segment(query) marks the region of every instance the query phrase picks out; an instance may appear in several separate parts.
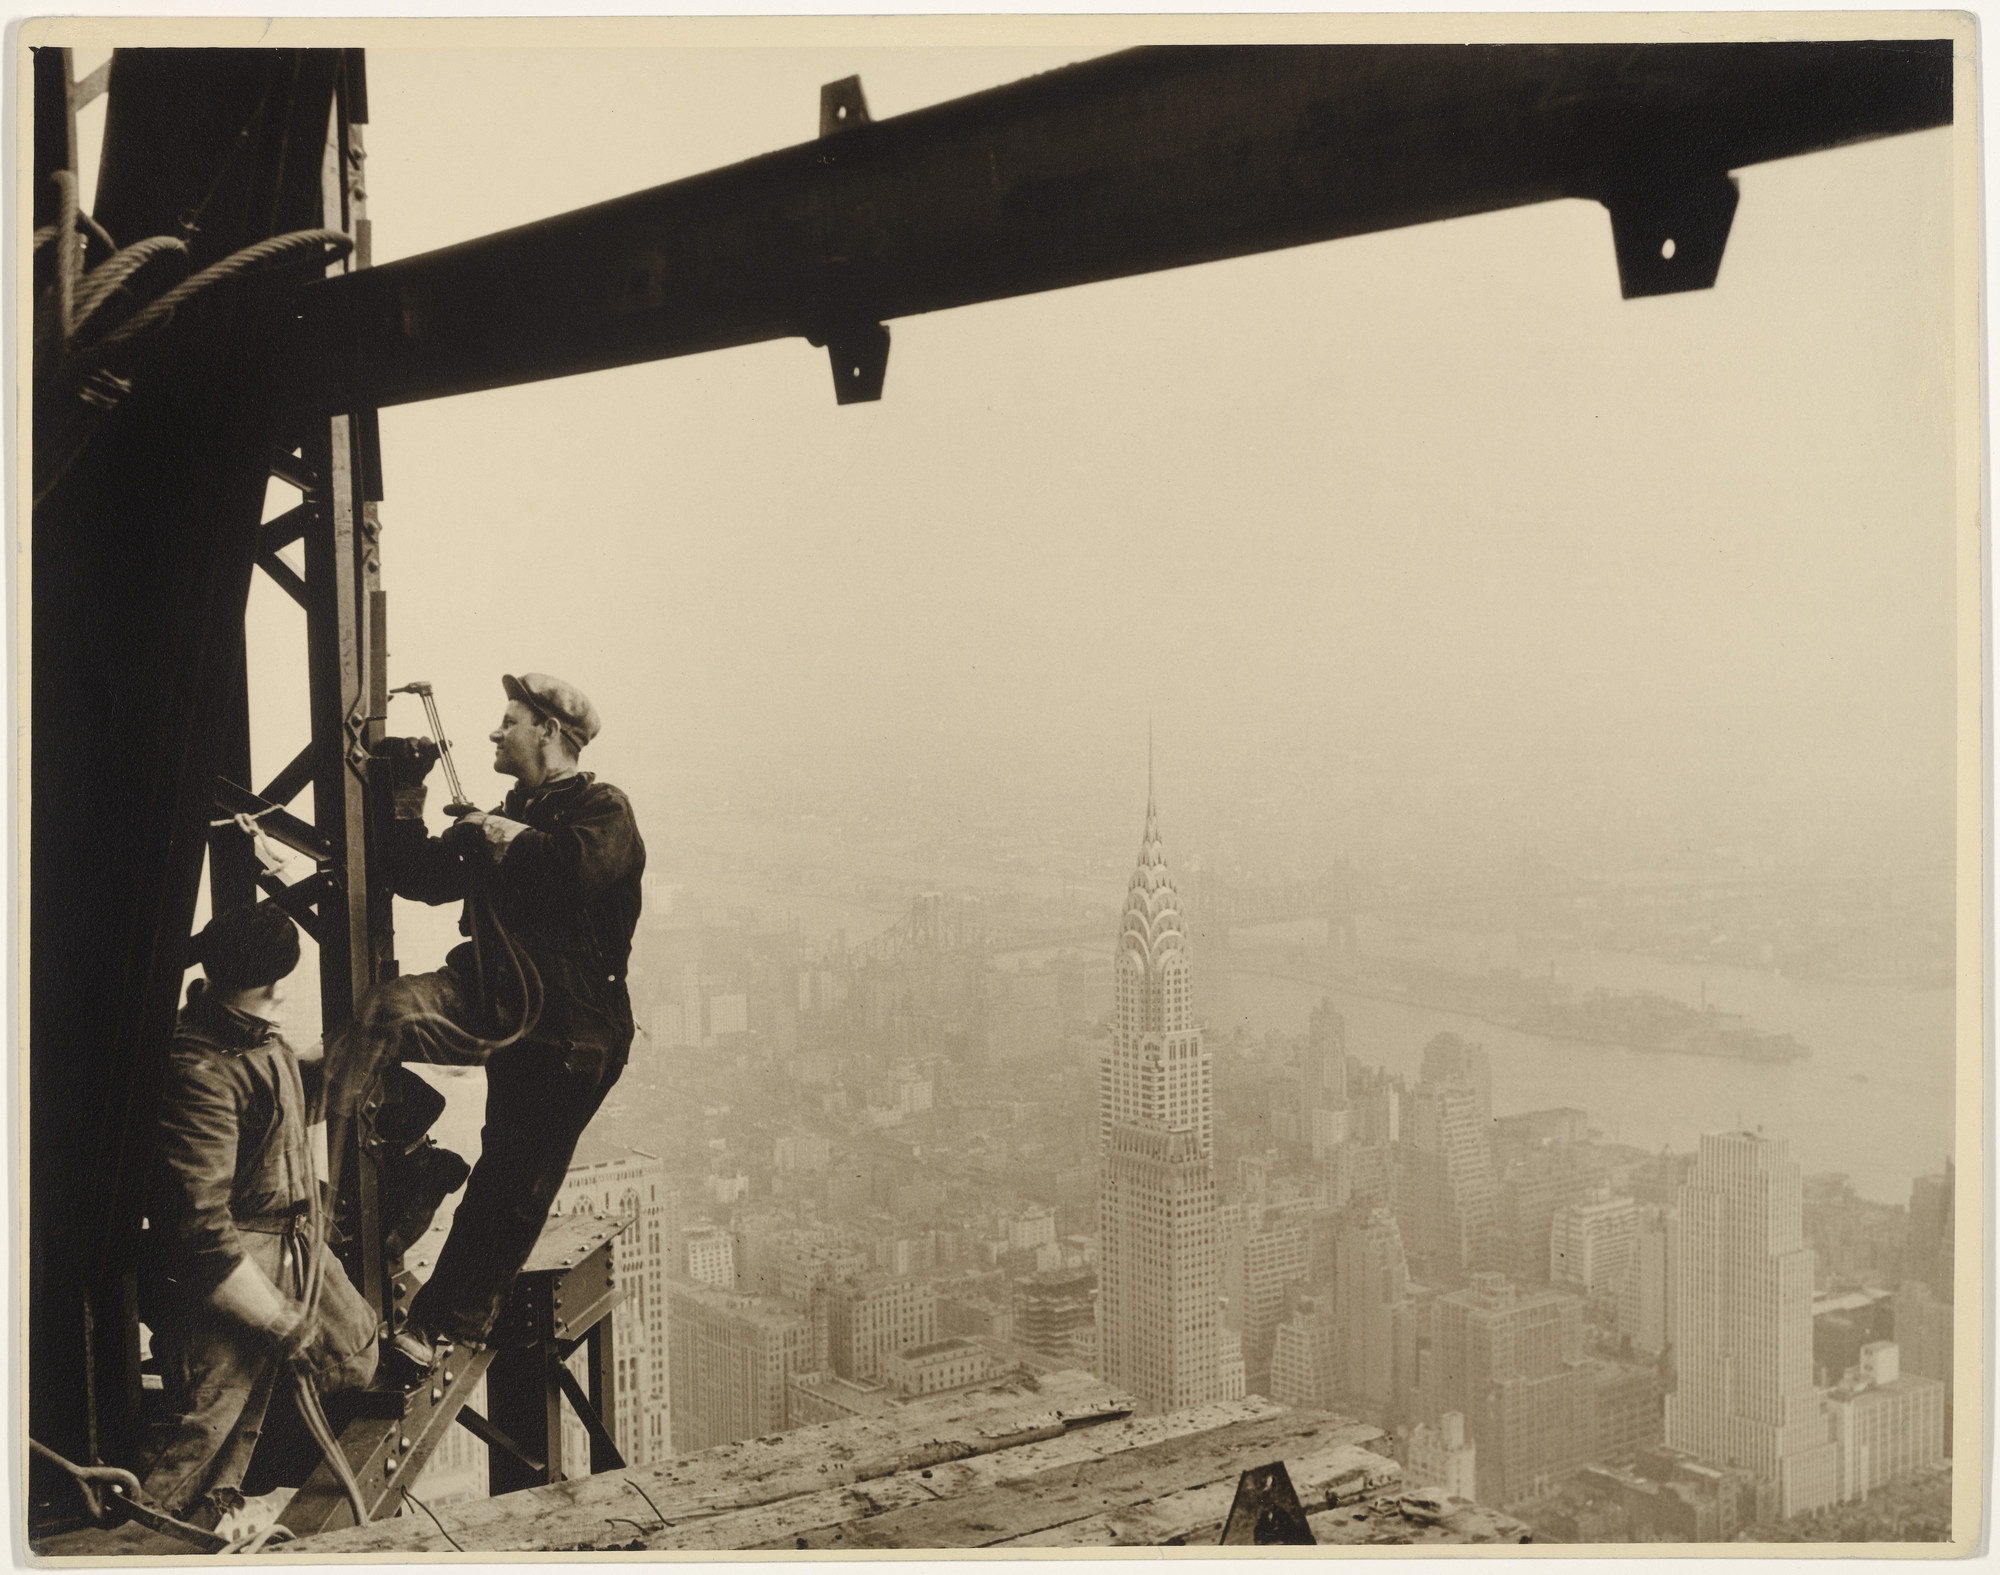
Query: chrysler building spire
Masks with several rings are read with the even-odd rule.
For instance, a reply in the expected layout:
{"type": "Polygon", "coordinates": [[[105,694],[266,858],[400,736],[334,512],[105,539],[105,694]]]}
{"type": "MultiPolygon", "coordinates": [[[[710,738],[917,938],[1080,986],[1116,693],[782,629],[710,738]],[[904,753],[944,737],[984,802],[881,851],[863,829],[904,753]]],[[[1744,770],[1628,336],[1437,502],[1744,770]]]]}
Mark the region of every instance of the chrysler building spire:
{"type": "Polygon", "coordinates": [[[1166,1411],[1221,1397],[1218,1309],[1220,1263],[1213,1156],[1212,1062],[1194,1015],[1187,934],[1177,890],[1167,867],[1154,792],[1149,725],[1148,796],[1141,846],[1121,914],[1113,961],[1114,1009],[1110,1035],[1099,1062],[1099,1375],[1136,1393],[1149,1407],[1166,1411]]]}

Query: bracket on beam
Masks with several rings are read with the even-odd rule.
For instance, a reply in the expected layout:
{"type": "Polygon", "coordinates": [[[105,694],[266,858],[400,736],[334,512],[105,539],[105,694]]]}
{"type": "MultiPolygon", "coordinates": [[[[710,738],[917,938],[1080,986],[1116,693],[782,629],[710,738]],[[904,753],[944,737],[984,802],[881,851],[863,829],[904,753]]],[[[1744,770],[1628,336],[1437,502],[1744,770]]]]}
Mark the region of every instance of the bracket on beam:
{"type": "Polygon", "coordinates": [[[890,332],[886,324],[863,321],[821,333],[808,335],[809,343],[827,348],[839,405],[877,401],[881,398],[890,344],[890,332]]]}
{"type": "Polygon", "coordinates": [[[859,125],[869,123],[871,119],[859,76],[855,75],[822,85],[821,91],[819,136],[823,138],[859,125]]]}
{"type": "Polygon", "coordinates": [[[1600,199],[1609,210],[1622,293],[1626,299],[1710,288],[1715,284],[1739,198],[1737,183],[1723,170],[1698,175],[1677,171],[1620,181],[1600,199]]]}

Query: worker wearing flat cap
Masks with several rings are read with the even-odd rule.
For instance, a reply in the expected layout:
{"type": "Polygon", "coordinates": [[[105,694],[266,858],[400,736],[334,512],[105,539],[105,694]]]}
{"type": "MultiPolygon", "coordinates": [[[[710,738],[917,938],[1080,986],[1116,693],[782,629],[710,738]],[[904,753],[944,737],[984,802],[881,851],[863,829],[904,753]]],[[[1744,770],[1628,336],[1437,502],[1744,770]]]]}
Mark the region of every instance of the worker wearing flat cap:
{"type": "Polygon", "coordinates": [[[578,767],[581,752],[600,732],[599,712],[578,687],[545,674],[504,675],[505,711],[492,735],[495,771],[516,779],[504,802],[491,812],[466,812],[440,837],[426,834],[424,778],[438,751],[428,739],[387,741],[397,816],[385,850],[385,871],[396,894],[432,905],[462,902],[462,942],[438,971],[390,980],[373,989],[339,1049],[343,1107],[352,1110],[389,1061],[484,1064],[489,1088],[481,1151],[433,1273],[414,1297],[396,1343],[395,1377],[412,1382],[452,1345],[485,1343],[511,1285],[539,1237],[584,1129],[624,1070],[634,1030],[625,972],[640,911],[645,850],[627,797],[578,767]]]}
{"type": "Polygon", "coordinates": [[[218,915],[196,938],[193,951],[206,976],[193,982],[176,1025],[158,1109],[154,1162],[148,1181],[144,1311],[161,1365],[167,1414],[147,1430],[138,1464],[144,1493],[166,1512],[210,1529],[242,1505],[241,1486],[275,1389],[290,1363],[304,1365],[324,1393],[367,1384],[376,1370],[376,1315],[328,1252],[316,1293],[308,1295],[319,1191],[307,1129],[319,1119],[320,1063],[301,1060],[274,1025],[281,983],[298,964],[301,948],[292,919],[270,901],[218,915]]]}

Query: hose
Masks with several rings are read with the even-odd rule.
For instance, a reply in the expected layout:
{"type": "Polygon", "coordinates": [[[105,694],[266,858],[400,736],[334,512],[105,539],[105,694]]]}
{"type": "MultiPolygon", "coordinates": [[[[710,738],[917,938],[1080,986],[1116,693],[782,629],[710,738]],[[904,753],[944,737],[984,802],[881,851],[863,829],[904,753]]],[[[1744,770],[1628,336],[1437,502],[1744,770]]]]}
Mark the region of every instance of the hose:
{"type": "MultiPolygon", "coordinates": [[[[434,1030],[452,1055],[440,1064],[482,1065],[495,1053],[521,1042],[537,1028],[546,1003],[545,985],[534,962],[499,917],[478,864],[467,863],[471,884],[467,899],[476,975],[482,981],[489,977],[488,960],[497,947],[499,967],[518,988],[522,1005],[519,1019],[494,1037],[481,1036],[445,1015],[430,1011],[411,1011],[370,1023],[370,1029],[422,1025],[434,1030]]],[[[373,1089],[380,1074],[385,1035],[350,1025],[344,1039],[349,1048],[339,1075],[340,1091],[334,1096],[330,1083],[329,1118],[351,1119],[368,1089],[373,1089]],[[367,1060],[355,1060],[355,1052],[366,1050],[367,1060]]],[[[337,1191],[341,1146],[329,1137],[330,1191],[337,1191]]]]}

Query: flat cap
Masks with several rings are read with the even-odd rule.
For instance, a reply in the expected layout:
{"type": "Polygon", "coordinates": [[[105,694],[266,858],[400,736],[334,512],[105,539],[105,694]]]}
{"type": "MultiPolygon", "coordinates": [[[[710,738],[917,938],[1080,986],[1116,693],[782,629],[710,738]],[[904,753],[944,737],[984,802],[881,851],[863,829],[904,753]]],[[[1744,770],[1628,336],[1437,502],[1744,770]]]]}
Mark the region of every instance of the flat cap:
{"type": "Polygon", "coordinates": [[[518,675],[502,675],[503,688],[510,699],[518,700],[538,715],[556,722],[578,751],[598,735],[601,723],[597,710],[586,694],[573,685],[547,674],[529,672],[518,675]]]}
{"type": "Polygon", "coordinates": [[[213,918],[195,938],[192,949],[212,985],[226,989],[258,989],[275,983],[296,969],[301,955],[297,929],[291,917],[274,902],[268,899],[245,905],[213,918]]]}

